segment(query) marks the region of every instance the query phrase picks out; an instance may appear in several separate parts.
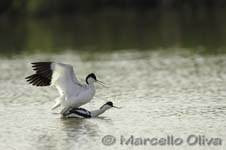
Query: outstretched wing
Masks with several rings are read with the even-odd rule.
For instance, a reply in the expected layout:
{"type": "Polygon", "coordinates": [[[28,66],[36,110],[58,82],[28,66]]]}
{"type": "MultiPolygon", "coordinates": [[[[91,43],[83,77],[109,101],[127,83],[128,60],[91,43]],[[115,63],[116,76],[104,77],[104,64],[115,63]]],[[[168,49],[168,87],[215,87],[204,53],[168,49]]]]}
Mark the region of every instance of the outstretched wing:
{"type": "Polygon", "coordinates": [[[31,84],[35,86],[46,86],[55,85],[58,90],[60,94],[60,95],[69,94],[77,89],[81,87],[81,85],[77,79],[74,73],[73,67],[70,65],[60,63],[50,62],[34,62],[36,63],[32,63],[33,70],[37,72],[36,73],[30,76],[26,77],[26,80],[31,84]]]}
{"type": "Polygon", "coordinates": [[[53,70],[52,71],[51,66],[52,62],[39,62],[35,63],[32,63],[33,70],[37,72],[36,73],[32,75],[25,78],[29,83],[35,86],[47,86],[51,85],[51,82],[53,70]]]}
{"type": "Polygon", "coordinates": [[[52,66],[52,70],[54,70],[52,77],[52,80],[51,85],[55,85],[61,95],[67,95],[65,96],[73,95],[77,92],[83,87],[79,81],[78,81],[76,77],[72,66],[70,65],[59,63],[53,63],[52,66]]]}

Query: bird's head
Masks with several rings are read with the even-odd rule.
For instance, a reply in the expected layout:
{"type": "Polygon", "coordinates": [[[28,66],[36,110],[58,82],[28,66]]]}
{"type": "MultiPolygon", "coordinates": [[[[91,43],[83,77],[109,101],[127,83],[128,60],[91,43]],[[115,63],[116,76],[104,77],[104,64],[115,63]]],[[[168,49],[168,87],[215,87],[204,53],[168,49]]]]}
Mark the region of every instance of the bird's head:
{"type": "Polygon", "coordinates": [[[104,104],[104,105],[99,108],[101,109],[105,109],[106,110],[112,108],[118,108],[119,110],[119,107],[114,106],[112,102],[110,101],[104,104]]]}
{"type": "Polygon", "coordinates": [[[99,80],[97,80],[96,75],[94,73],[90,73],[86,78],[86,83],[89,84],[96,82],[97,82],[102,85],[105,86],[103,82],[99,80]]]}
{"type": "Polygon", "coordinates": [[[93,83],[97,81],[96,75],[94,73],[90,73],[86,78],[86,83],[88,84],[93,83]]]}

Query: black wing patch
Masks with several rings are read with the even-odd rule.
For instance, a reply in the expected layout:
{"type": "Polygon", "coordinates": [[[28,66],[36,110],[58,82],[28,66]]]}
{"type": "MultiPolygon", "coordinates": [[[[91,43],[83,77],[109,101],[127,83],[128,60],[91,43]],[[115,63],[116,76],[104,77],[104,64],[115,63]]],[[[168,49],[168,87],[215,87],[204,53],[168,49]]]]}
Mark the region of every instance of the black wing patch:
{"type": "Polygon", "coordinates": [[[31,63],[34,71],[36,71],[36,73],[32,75],[25,78],[29,83],[35,86],[49,86],[51,83],[52,74],[51,65],[52,62],[34,62],[36,63],[31,63]]]}
{"type": "Polygon", "coordinates": [[[69,110],[69,112],[63,115],[64,117],[69,118],[74,118],[75,116],[73,115],[77,115],[83,118],[91,118],[91,113],[87,110],[83,108],[71,108],[73,109],[69,110]]]}

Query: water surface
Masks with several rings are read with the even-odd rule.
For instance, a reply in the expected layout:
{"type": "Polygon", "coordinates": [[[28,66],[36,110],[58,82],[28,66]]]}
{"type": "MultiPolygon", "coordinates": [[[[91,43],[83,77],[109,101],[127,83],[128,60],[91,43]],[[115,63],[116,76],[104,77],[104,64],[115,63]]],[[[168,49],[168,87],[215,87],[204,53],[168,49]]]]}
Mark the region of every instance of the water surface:
{"type": "Polygon", "coordinates": [[[170,149],[225,150],[226,136],[225,132],[226,126],[226,66],[226,34],[225,9],[214,9],[190,11],[185,9],[180,11],[172,9],[166,11],[162,10],[144,11],[137,13],[132,11],[126,12],[112,12],[49,18],[0,18],[0,126],[0,149],[9,150],[41,150],[110,149],[170,149]],[[30,63],[35,61],[57,61],[72,64],[79,79],[83,82],[85,77],[88,73],[94,72],[98,78],[109,84],[109,88],[104,88],[97,85],[97,93],[93,100],[84,107],[90,110],[98,108],[108,101],[112,101],[122,109],[111,109],[98,118],[84,119],[62,120],[57,113],[61,110],[51,111],[50,108],[58,94],[54,87],[37,88],[27,84],[24,78],[32,73],[30,63]],[[120,136],[127,138],[131,136],[146,138],[163,138],[169,135],[186,139],[190,134],[204,135],[208,138],[219,138],[223,140],[222,146],[197,145],[192,147],[185,144],[178,146],[132,146],[120,145],[120,136]],[[111,146],[104,146],[101,141],[105,135],[114,135],[117,143],[111,146]]]}
{"type": "Polygon", "coordinates": [[[40,149],[44,150],[81,149],[158,149],[195,149],[199,150],[203,149],[207,150],[212,149],[225,149],[226,109],[225,99],[226,95],[226,71],[225,67],[226,63],[225,55],[195,55],[187,50],[178,50],[172,49],[167,52],[165,50],[147,51],[135,51],[135,50],[106,53],[74,52],[66,52],[54,55],[41,55],[19,56],[13,59],[5,58],[0,60],[1,77],[0,82],[1,89],[0,94],[0,145],[1,149],[11,150],[16,149],[33,150],[40,149]],[[62,120],[59,115],[54,113],[60,110],[52,111],[49,108],[54,104],[53,99],[59,95],[54,87],[38,88],[30,86],[25,82],[24,77],[32,73],[30,62],[35,61],[48,61],[46,60],[65,62],[73,65],[77,74],[81,82],[87,74],[91,72],[95,72],[98,78],[109,84],[109,88],[103,88],[97,85],[97,91],[96,95],[92,101],[84,107],[90,110],[98,108],[107,101],[113,101],[116,106],[124,107],[121,109],[112,109],[103,114],[101,117],[90,119],[80,119],[62,120]],[[203,135],[207,137],[218,137],[223,139],[223,146],[195,146],[191,147],[185,144],[181,146],[125,146],[120,145],[120,135],[127,137],[133,135],[136,137],[150,138],[155,137],[160,138],[169,135],[185,138],[190,134],[203,135]],[[101,142],[102,137],[106,135],[112,135],[116,137],[116,143],[112,146],[104,146],[101,142]]]}

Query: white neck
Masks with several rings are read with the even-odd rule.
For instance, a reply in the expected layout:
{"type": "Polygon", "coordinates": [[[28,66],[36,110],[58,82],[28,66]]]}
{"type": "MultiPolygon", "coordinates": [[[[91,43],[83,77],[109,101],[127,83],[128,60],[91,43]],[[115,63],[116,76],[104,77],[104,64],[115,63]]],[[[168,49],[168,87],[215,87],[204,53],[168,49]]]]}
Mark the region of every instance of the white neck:
{"type": "Polygon", "coordinates": [[[92,82],[87,85],[89,86],[94,86],[94,82],[92,82]]]}
{"type": "Polygon", "coordinates": [[[93,83],[89,83],[87,86],[88,88],[95,92],[95,84],[93,83]]]}
{"type": "Polygon", "coordinates": [[[87,81],[88,86],[90,84],[92,84],[96,81],[92,78],[88,78],[87,81]]]}
{"type": "Polygon", "coordinates": [[[107,106],[103,107],[100,109],[91,111],[91,115],[92,117],[96,117],[102,114],[107,110],[111,108],[112,107],[105,107],[107,106]]]}

